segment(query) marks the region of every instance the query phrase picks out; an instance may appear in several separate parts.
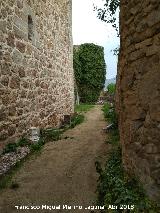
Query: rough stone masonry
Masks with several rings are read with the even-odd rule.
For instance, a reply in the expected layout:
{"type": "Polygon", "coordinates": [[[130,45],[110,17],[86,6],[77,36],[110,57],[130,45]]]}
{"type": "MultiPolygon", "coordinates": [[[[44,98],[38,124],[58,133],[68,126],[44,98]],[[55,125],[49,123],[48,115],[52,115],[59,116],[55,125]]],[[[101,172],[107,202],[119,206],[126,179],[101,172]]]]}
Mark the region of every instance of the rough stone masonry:
{"type": "Polygon", "coordinates": [[[152,199],[160,201],[160,0],[145,0],[141,1],[137,0],[121,0],[120,17],[120,28],[121,42],[118,71],[118,82],[116,100],[117,110],[119,114],[119,120],[120,134],[123,152],[123,161],[126,169],[140,178],[148,194],[152,199]]]}
{"type": "Polygon", "coordinates": [[[31,127],[54,127],[59,126],[63,116],[73,113],[74,107],[74,78],[72,64],[72,47],[71,24],[71,0],[1,0],[0,3],[0,74],[0,149],[8,142],[13,142],[23,135],[31,127]]]}

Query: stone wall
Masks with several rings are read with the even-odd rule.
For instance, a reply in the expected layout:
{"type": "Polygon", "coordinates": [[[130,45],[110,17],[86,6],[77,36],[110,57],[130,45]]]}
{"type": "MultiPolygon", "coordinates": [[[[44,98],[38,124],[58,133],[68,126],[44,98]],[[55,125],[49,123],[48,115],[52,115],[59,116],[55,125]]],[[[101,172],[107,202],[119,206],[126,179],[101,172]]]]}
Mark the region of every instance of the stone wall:
{"type": "Polygon", "coordinates": [[[123,160],[125,167],[129,172],[134,174],[139,177],[150,197],[155,200],[160,200],[160,0],[145,0],[141,1],[137,0],[121,0],[120,17],[120,25],[121,43],[119,59],[117,83],[116,105],[119,116],[119,120],[120,134],[123,151],[123,160]]]}
{"type": "Polygon", "coordinates": [[[72,63],[72,47],[71,24],[71,0],[2,0],[0,3],[0,62],[1,60],[0,71],[0,148],[2,148],[6,142],[10,142],[14,141],[25,133],[31,127],[52,127],[59,126],[60,122],[64,115],[73,113],[74,107],[74,81],[72,63]]]}

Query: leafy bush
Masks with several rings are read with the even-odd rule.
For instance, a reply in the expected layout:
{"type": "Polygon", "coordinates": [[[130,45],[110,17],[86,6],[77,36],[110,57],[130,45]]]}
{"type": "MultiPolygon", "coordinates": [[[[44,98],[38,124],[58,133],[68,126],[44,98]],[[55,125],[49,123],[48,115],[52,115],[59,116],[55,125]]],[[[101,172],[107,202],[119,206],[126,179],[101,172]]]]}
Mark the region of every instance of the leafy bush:
{"type": "Polygon", "coordinates": [[[107,88],[108,93],[112,95],[115,94],[116,89],[116,85],[113,83],[112,83],[108,85],[107,88]]]}
{"type": "Polygon", "coordinates": [[[74,60],[73,62],[75,74],[76,83],[78,88],[78,92],[80,97],[80,101],[84,103],[94,103],[97,101],[101,91],[104,87],[106,71],[106,68],[104,56],[104,48],[100,46],[93,44],[86,43],[81,45],[78,48],[74,48],[74,60]]]}

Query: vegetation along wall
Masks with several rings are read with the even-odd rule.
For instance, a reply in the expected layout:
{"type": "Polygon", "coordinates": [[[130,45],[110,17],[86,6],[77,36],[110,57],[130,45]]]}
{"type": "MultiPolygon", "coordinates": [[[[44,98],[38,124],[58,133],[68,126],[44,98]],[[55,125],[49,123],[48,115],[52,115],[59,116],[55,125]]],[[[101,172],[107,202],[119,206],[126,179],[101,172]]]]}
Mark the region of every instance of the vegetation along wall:
{"type": "Polygon", "coordinates": [[[1,59],[0,72],[0,149],[7,142],[12,141],[24,134],[29,127],[42,127],[58,126],[64,115],[73,113],[74,107],[74,81],[72,63],[72,48],[71,25],[71,0],[2,0],[0,4],[0,61],[1,59]]]}
{"type": "Polygon", "coordinates": [[[136,0],[121,0],[120,17],[120,27],[121,43],[119,59],[118,78],[117,94],[116,96],[117,110],[119,114],[119,120],[120,134],[123,151],[123,161],[126,169],[140,178],[141,181],[144,185],[146,190],[150,197],[156,200],[160,200],[160,0],[146,0],[142,1],[136,0]]]}

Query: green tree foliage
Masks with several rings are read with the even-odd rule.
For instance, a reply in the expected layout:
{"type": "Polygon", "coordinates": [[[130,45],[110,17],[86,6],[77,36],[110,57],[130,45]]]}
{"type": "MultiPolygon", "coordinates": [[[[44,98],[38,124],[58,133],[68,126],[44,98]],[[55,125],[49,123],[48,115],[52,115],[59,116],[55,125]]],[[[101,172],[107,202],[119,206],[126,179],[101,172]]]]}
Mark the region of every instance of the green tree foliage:
{"type": "Polygon", "coordinates": [[[104,48],[100,46],[93,44],[86,43],[81,45],[77,48],[74,49],[74,60],[73,64],[74,64],[75,77],[78,89],[78,92],[80,97],[80,101],[84,103],[92,103],[96,102],[99,96],[101,91],[104,87],[106,71],[106,67],[104,57],[104,48]]]}
{"type": "Polygon", "coordinates": [[[108,85],[107,88],[108,93],[112,95],[113,94],[115,94],[116,89],[116,85],[113,83],[112,83],[108,85]]]}
{"type": "Polygon", "coordinates": [[[105,0],[105,3],[103,8],[99,8],[96,6],[95,5],[95,10],[97,10],[98,14],[98,18],[108,23],[111,23],[112,25],[116,30],[119,36],[118,27],[116,24],[116,18],[117,20],[116,15],[118,8],[119,10],[120,0],[105,0]]]}

